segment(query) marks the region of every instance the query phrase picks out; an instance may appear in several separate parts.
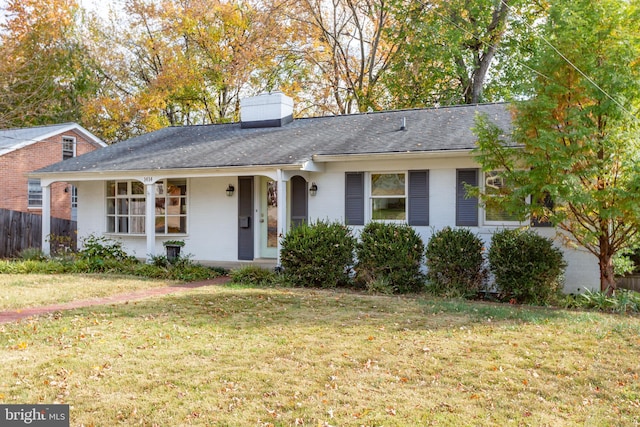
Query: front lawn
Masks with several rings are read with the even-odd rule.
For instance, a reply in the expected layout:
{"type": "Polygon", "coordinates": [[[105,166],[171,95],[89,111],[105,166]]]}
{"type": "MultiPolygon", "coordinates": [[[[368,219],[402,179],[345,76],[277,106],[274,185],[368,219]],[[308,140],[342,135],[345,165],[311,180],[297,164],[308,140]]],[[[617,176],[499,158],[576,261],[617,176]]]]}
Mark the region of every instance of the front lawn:
{"type": "Polygon", "coordinates": [[[149,288],[161,287],[174,285],[179,282],[167,280],[156,280],[125,276],[97,274],[78,274],[74,275],[68,274],[59,275],[47,274],[0,274],[0,311],[56,304],[85,299],[105,297],[118,294],[132,292],[149,288]]]}
{"type": "Polygon", "coordinates": [[[0,400],[4,403],[67,403],[71,405],[71,425],[246,426],[404,426],[427,425],[476,426],[611,426],[635,426],[640,418],[640,318],[629,316],[441,300],[425,296],[408,297],[364,295],[348,291],[272,288],[262,289],[226,286],[213,286],[127,304],[93,307],[0,326],[0,400]]]}

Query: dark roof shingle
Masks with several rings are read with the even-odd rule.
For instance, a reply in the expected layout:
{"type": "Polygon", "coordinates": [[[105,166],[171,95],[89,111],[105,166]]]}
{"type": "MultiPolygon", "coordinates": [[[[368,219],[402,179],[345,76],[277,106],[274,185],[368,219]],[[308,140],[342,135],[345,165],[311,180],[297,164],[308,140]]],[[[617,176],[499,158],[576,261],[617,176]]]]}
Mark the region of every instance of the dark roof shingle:
{"type": "Polygon", "coordinates": [[[468,150],[474,148],[476,138],[471,130],[476,112],[485,114],[505,131],[510,129],[511,117],[507,104],[485,104],[479,105],[393,111],[337,116],[297,119],[285,126],[276,128],[242,129],[240,123],[176,127],[169,127],[121,142],[93,152],[46,167],[37,172],[95,172],[232,167],[237,166],[301,164],[316,155],[336,155],[420,152],[451,150],[468,150]],[[400,130],[404,118],[407,130],[400,130]]]}

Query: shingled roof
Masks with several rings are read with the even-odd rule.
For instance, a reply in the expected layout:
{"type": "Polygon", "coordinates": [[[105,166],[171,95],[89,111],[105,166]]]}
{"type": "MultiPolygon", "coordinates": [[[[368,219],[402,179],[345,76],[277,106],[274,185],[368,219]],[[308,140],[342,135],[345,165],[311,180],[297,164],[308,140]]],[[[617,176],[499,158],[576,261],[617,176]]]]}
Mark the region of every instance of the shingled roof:
{"type": "Polygon", "coordinates": [[[47,139],[56,135],[74,130],[84,134],[90,142],[102,146],[107,146],[100,139],[76,123],[71,122],[53,125],[39,126],[26,128],[0,129],[0,156],[24,147],[47,139]]]}
{"type": "Polygon", "coordinates": [[[288,165],[302,164],[317,155],[374,155],[378,154],[465,150],[474,149],[476,138],[471,130],[477,113],[485,114],[502,129],[509,130],[511,126],[511,115],[507,104],[499,103],[438,108],[403,110],[349,115],[298,119],[281,127],[263,128],[242,128],[240,123],[170,127],[117,143],[102,149],[40,169],[44,173],[129,171],[288,165]],[[404,122],[407,130],[400,129],[404,122]]]}

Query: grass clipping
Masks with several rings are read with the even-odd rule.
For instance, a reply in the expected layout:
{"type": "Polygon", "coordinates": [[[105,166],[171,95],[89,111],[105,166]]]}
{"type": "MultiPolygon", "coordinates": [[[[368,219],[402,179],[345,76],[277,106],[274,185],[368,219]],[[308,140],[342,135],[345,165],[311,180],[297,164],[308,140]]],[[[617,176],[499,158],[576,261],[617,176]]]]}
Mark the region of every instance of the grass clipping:
{"type": "Polygon", "coordinates": [[[343,426],[470,425],[633,426],[640,417],[640,320],[635,317],[438,300],[421,297],[396,297],[361,295],[348,292],[271,288],[209,287],[128,304],[96,307],[0,326],[0,400],[4,403],[70,403],[72,425],[172,425],[343,426]]]}

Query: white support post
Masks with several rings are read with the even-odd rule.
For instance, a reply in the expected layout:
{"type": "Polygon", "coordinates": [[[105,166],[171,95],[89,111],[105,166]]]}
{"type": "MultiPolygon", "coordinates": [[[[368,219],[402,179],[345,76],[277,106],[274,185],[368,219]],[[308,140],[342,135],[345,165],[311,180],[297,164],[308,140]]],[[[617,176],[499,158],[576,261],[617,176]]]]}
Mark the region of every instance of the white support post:
{"type": "Polygon", "coordinates": [[[146,199],[145,222],[146,244],[147,263],[151,263],[151,257],[156,256],[155,242],[156,238],[155,227],[155,183],[147,184],[145,186],[146,199]]]}
{"type": "Polygon", "coordinates": [[[277,218],[278,228],[277,251],[277,265],[280,266],[281,262],[281,237],[285,235],[287,230],[287,207],[286,203],[287,199],[287,184],[282,170],[278,168],[277,173],[277,218]]]}
{"type": "Polygon", "coordinates": [[[42,209],[41,213],[42,225],[42,252],[48,257],[51,253],[50,237],[51,231],[51,188],[50,184],[41,187],[42,189],[42,209]]]}

